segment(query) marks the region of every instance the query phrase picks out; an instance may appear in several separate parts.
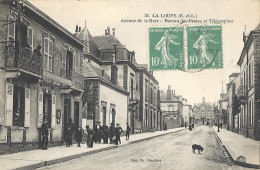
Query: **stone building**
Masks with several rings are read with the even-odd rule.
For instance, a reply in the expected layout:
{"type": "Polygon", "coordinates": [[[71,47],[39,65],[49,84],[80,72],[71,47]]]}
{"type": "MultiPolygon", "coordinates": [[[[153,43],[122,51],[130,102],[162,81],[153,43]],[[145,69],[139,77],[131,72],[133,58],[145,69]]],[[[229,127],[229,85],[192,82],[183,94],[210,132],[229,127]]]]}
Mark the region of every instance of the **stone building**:
{"type": "MultiPolygon", "coordinates": [[[[86,49],[84,51],[84,56],[87,62],[91,62],[91,65],[97,68],[115,85],[124,88],[119,90],[119,92],[126,91],[129,95],[127,99],[127,108],[125,113],[125,121],[121,127],[125,127],[125,123],[129,123],[132,133],[143,131],[154,130],[160,130],[160,113],[157,107],[157,97],[158,83],[152,74],[152,73],[147,70],[147,66],[140,65],[136,63],[134,51],[130,51],[116,38],[115,33],[115,29],[110,30],[109,26],[105,31],[105,35],[97,36],[92,37],[88,30],[84,28],[86,31],[83,36],[82,31],[77,33],[77,37],[84,41],[86,45],[86,49]],[[149,110],[149,116],[145,117],[146,109],[147,107],[147,115],[149,110]],[[151,97],[145,98],[146,95],[151,97]],[[147,119],[147,122],[143,121],[147,119]],[[145,96],[145,91],[147,93],[145,96]]],[[[124,111],[119,111],[122,113],[124,111]]]]}
{"type": "Polygon", "coordinates": [[[238,121],[240,116],[240,111],[237,106],[238,102],[236,97],[237,91],[238,87],[239,89],[240,82],[239,73],[232,73],[229,77],[229,82],[227,85],[227,96],[228,100],[227,113],[227,129],[229,130],[238,132],[240,126],[240,122],[238,121]]]}
{"type": "Polygon", "coordinates": [[[153,71],[148,71],[148,66],[146,65],[138,65],[139,86],[140,95],[139,116],[139,120],[135,122],[140,122],[142,131],[152,131],[161,130],[162,124],[162,119],[160,110],[160,106],[158,103],[159,96],[158,95],[159,88],[159,84],[158,82],[153,75],[153,71]]]}
{"type": "Polygon", "coordinates": [[[194,116],[195,120],[195,124],[199,125],[203,125],[208,123],[212,125],[214,121],[214,108],[213,104],[206,102],[204,96],[202,102],[202,103],[195,104],[193,108],[194,116]]]}
{"type": "Polygon", "coordinates": [[[64,129],[69,119],[73,119],[76,126],[81,126],[81,122],[82,102],[81,98],[83,90],[83,78],[81,70],[83,43],[67,30],[48,16],[27,1],[3,1],[0,5],[0,20],[5,22],[0,22],[0,41],[5,43],[1,43],[0,66],[0,94],[1,98],[0,103],[0,142],[1,154],[6,151],[13,152],[18,151],[13,149],[22,147],[23,150],[38,148],[38,143],[41,139],[41,133],[40,129],[44,119],[48,119],[49,135],[50,145],[57,145],[62,143],[64,129]]]}
{"type": "MultiPolygon", "coordinates": [[[[82,70],[84,77],[84,84],[83,105],[83,127],[84,129],[86,124],[93,128],[96,124],[96,122],[101,122],[101,126],[105,125],[109,126],[111,122],[115,125],[118,122],[125,132],[126,124],[128,121],[128,99],[129,93],[120,85],[118,77],[118,67],[113,57],[110,62],[102,59],[104,58],[102,52],[101,47],[97,45],[86,26],[82,29],[76,25],[76,30],[75,35],[84,42],[84,59],[83,63],[82,70]]],[[[101,42],[106,45],[111,45],[104,41],[105,42],[101,42]]]]}
{"type": "Polygon", "coordinates": [[[260,25],[259,23],[255,30],[252,30],[249,35],[243,37],[244,42],[244,46],[237,64],[240,66],[240,88],[239,86],[237,97],[241,104],[240,107],[241,111],[241,115],[240,119],[241,123],[241,133],[245,136],[256,140],[260,140],[260,25]]]}
{"type": "Polygon", "coordinates": [[[160,108],[162,112],[163,122],[163,124],[167,123],[167,127],[168,129],[173,128],[180,127],[184,125],[183,110],[183,101],[181,96],[176,96],[174,90],[171,90],[171,86],[169,85],[168,84],[168,89],[166,92],[162,90],[160,92],[160,108]]]}

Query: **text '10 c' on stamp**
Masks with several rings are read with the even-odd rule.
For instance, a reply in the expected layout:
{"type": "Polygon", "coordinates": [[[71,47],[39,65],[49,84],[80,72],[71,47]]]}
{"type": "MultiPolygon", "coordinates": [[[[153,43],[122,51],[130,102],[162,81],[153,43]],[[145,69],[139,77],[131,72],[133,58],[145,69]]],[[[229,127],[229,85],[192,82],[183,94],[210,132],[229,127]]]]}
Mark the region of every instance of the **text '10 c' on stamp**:
{"type": "Polygon", "coordinates": [[[221,26],[189,26],[186,28],[187,32],[187,42],[188,68],[189,70],[194,69],[216,69],[223,68],[222,46],[222,32],[221,26]]]}
{"type": "Polygon", "coordinates": [[[149,28],[149,60],[150,70],[174,70],[179,69],[183,70],[184,68],[184,56],[183,35],[183,27],[160,27],[154,28],[156,27],[152,28],[149,28]]]}

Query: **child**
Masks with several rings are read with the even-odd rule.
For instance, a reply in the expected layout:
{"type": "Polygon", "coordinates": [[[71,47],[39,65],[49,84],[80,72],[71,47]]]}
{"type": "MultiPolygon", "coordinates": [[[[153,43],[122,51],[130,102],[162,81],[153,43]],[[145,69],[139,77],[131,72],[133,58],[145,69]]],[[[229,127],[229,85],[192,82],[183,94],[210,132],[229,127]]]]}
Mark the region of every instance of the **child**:
{"type": "Polygon", "coordinates": [[[80,144],[82,141],[82,128],[80,127],[78,127],[76,131],[75,136],[78,148],[79,147],[81,147],[80,144]]]}

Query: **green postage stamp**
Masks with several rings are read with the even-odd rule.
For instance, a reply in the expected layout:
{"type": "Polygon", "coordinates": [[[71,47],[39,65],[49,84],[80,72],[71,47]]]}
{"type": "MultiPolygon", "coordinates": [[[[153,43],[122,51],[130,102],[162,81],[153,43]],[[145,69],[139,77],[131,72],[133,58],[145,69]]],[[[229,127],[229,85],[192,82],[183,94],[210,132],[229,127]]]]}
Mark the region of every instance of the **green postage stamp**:
{"type": "Polygon", "coordinates": [[[218,69],[223,68],[222,45],[222,31],[221,26],[186,26],[185,38],[184,35],[184,27],[157,27],[149,28],[149,60],[150,70],[193,70],[214,69],[218,69]]]}
{"type": "Polygon", "coordinates": [[[152,28],[149,28],[149,59],[150,69],[153,70],[174,70],[179,69],[183,70],[184,68],[184,60],[183,31],[183,27],[156,27],[152,28]]]}
{"type": "Polygon", "coordinates": [[[210,68],[214,69],[223,68],[222,47],[222,33],[221,26],[189,26],[185,29],[187,30],[187,42],[188,68],[189,70],[194,69],[205,69],[210,68]]]}

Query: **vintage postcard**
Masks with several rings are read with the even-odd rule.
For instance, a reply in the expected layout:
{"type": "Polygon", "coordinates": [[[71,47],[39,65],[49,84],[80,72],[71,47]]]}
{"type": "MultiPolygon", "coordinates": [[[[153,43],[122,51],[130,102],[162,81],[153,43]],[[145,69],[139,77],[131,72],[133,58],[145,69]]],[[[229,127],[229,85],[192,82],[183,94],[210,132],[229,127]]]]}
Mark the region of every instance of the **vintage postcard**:
{"type": "Polygon", "coordinates": [[[222,169],[260,169],[260,26],[260,0],[102,0],[0,0],[0,169],[92,169],[139,170],[161,169],[165,170],[222,169]]]}

